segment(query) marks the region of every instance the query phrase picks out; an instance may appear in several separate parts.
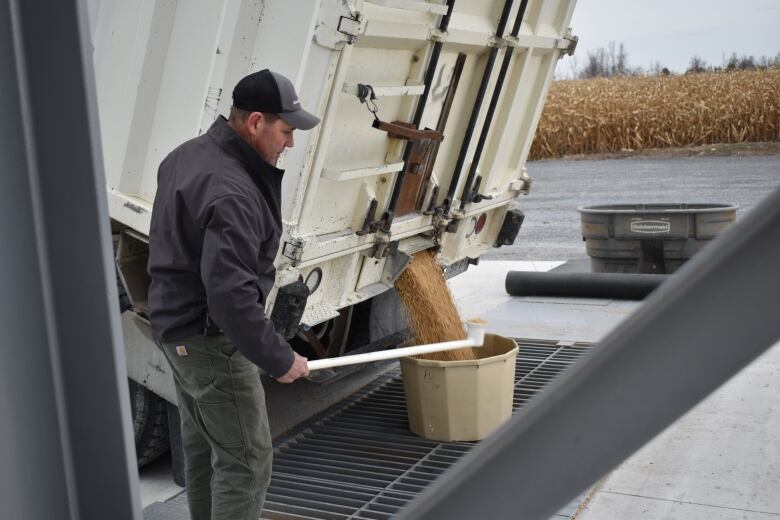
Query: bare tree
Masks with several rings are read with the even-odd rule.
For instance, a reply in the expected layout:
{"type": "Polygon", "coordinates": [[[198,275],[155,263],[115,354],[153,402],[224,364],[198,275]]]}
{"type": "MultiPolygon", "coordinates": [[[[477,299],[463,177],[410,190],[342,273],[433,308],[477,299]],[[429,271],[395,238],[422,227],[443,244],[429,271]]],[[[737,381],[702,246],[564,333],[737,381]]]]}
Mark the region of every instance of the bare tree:
{"type": "Polygon", "coordinates": [[[732,52],[732,53],[724,65],[724,69],[728,71],[738,70],[739,59],[736,53],[732,52]]]}
{"type": "Polygon", "coordinates": [[[739,70],[750,70],[756,68],[756,64],[754,56],[750,55],[751,56],[743,55],[739,61],[739,67],[738,65],[739,70]]]}
{"type": "Polygon", "coordinates": [[[592,51],[589,51],[587,55],[587,61],[580,75],[581,78],[590,78],[601,77],[606,75],[605,53],[604,49],[600,47],[592,51]]]}
{"type": "Polygon", "coordinates": [[[659,61],[655,61],[649,65],[648,74],[656,76],[669,75],[671,74],[671,71],[659,61]]]}
{"type": "MultiPolygon", "coordinates": [[[[605,47],[601,47],[588,51],[585,62],[580,70],[578,61],[572,57],[569,66],[570,73],[565,77],[582,78],[609,77],[631,75],[671,75],[674,73],[659,61],[655,61],[650,64],[648,69],[644,70],[640,67],[633,68],[628,65],[628,54],[623,43],[617,43],[613,41],[605,47]]],[[[780,52],[772,56],[763,55],[757,58],[752,55],[742,55],[732,52],[728,57],[724,54],[722,60],[722,66],[714,66],[707,63],[701,56],[695,55],[690,59],[686,73],[700,73],[710,71],[720,71],[751,70],[760,69],[764,70],[772,68],[780,69],[780,52]]]]}
{"type": "Polygon", "coordinates": [[[614,63],[612,73],[612,75],[626,75],[631,74],[628,64],[628,58],[626,50],[625,52],[624,44],[621,42],[619,45],[618,50],[616,56],[614,53],[614,49],[611,49],[613,53],[614,59],[614,63]]]}
{"type": "Polygon", "coordinates": [[[690,60],[686,73],[701,73],[707,71],[707,64],[705,60],[698,55],[694,55],[690,60]]]}
{"type": "Polygon", "coordinates": [[[617,44],[613,41],[608,44],[607,48],[600,47],[588,52],[587,57],[587,62],[578,76],[582,78],[605,77],[620,76],[634,74],[639,71],[630,69],[628,62],[628,55],[623,43],[617,44]]]}

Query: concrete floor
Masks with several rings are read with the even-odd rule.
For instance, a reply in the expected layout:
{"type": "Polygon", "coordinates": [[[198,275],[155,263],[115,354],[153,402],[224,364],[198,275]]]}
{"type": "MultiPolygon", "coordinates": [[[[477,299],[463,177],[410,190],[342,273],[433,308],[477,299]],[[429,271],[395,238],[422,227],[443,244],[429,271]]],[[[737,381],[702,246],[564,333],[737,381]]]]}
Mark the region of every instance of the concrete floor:
{"type": "Polygon", "coordinates": [[[139,469],[139,490],[141,501],[141,507],[144,508],[156,502],[164,502],[182,493],[184,489],[174,483],[172,476],[172,466],[170,454],[166,454],[152,463],[144,467],[139,469]]]}
{"type": "MultiPolygon", "coordinates": [[[[610,473],[593,488],[573,518],[580,520],[607,520],[637,518],[660,519],[747,519],[752,520],[780,518],[780,342],[610,473]]],[[[557,263],[537,262],[486,261],[451,281],[452,290],[463,310],[472,310],[478,295],[483,295],[483,312],[478,314],[487,321],[487,330],[506,335],[543,339],[597,341],[639,306],[636,302],[555,298],[510,297],[504,293],[502,281],[508,270],[547,270],[557,263]]]]}
{"type": "Polygon", "coordinates": [[[599,520],[629,518],[705,520],[710,519],[768,519],[780,517],[780,342],[613,471],[592,494],[590,502],[577,518],[581,520],[599,520]]]}

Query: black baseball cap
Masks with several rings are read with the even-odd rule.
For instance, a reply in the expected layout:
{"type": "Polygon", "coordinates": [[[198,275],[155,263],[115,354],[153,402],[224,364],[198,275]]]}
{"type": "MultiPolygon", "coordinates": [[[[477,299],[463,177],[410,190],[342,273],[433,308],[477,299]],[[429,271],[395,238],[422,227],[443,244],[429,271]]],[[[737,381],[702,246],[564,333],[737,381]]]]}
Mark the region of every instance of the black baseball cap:
{"type": "Polygon", "coordinates": [[[237,108],[248,111],[270,113],[279,115],[283,120],[298,129],[309,130],[318,124],[320,119],[301,108],[296,92],[290,80],[280,74],[265,69],[246,76],[239,81],[233,91],[233,105],[237,108]]]}

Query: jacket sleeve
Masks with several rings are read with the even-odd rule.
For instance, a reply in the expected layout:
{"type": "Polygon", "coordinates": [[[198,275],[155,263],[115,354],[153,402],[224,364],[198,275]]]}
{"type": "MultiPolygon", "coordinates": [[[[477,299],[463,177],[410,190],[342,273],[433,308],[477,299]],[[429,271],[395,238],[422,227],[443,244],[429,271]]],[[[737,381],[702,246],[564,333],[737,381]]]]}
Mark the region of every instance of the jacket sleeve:
{"type": "Polygon", "coordinates": [[[277,333],[271,321],[266,317],[263,304],[265,295],[261,295],[257,285],[258,255],[265,233],[258,226],[257,210],[252,207],[253,201],[240,196],[223,196],[213,201],[206,210],[203,223],[204,235],[201,263],[201,274],[207,297],[209,313],[214,322],[224,331],[242,354],[273,377],[284,375],[293,364],[293,351],[285,339],[277,333]]]}

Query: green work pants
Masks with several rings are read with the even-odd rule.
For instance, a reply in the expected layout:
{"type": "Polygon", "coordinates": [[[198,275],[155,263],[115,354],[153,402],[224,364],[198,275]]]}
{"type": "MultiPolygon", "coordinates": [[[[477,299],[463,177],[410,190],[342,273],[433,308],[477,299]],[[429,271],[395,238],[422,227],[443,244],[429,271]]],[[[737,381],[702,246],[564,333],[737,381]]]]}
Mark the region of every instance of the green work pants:
{"type": "Polygon", "coordinates": [[[173,372],[181,421],[182,439],[185,458],[185,482],[192,520],[259,520],[271,473],[272,445],[266,410],[264,393],[257,367],[240,354],[226,335],[212,336],[195,335],[176,342],[164,343],[161,346],[173,372]]]}

